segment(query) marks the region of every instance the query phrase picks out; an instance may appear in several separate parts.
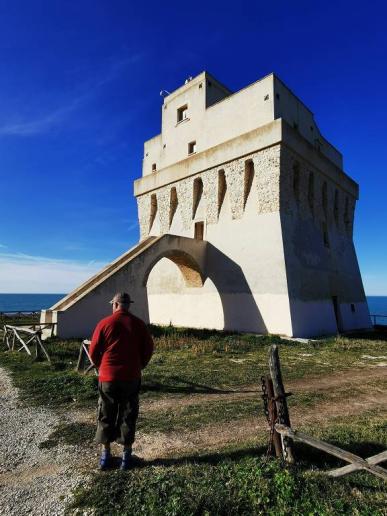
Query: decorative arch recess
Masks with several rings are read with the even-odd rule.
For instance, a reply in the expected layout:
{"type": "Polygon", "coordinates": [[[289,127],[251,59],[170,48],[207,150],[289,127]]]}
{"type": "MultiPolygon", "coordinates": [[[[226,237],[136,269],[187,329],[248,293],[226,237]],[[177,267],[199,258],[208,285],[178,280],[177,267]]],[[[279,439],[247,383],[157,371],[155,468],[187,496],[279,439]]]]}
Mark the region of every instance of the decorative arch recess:
{"type": "Polygon", "coordinates": [[[156,194],[152,194],[151,197],[150,216],[149,223],[149,227],[148,232],[150,232],[152,228],[154,221],[155,220],[158,208],[157,198],[156,194]]]}
{"type": "Polygon", "coordinates": [[[192,219],[194,219],[196,215],[197,210],[202,197],[203,191],[203,182],[201,178],[197,178],[194,180],[193,187],[193,198],[192,215],[192,219]]]}
{"type": "Polygon", "coordinates": [[[227,183],[225,175],[225,171],[222,169],[218,171],[218,204],[217,208],[218,216],[219,218],[220,213],[225,197],[227,189],[227,183]]]}
{"type": "Polygon", "coordinates": [[[246,204],[249,197],[253,182],[254,178],[254,164],[253,160],[250,159],[245,162],[244,189],[243,208],[245,209],[246,208],[246,204]]]}
{"type": "Polygon", "coordinates": [[[202,287],[204,283],[203,275],[197,262],[188,254],[180,250],[169,250],[156,257],[148,267],[144,275],[143,286],[146,286],[148,281],[149,276],[152,270],[159,261],[163,258],[167,258],[176,264],[182,274],[187,287],[195,288],[202,287]]]}

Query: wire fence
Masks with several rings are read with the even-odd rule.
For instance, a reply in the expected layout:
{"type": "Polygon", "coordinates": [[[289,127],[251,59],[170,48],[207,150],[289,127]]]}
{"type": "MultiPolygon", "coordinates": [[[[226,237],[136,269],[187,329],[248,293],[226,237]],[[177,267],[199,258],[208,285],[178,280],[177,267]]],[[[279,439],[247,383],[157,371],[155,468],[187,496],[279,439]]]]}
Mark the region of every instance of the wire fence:
{"type": "Polygon", "coordinates": [[[370,314],[371,319],[374,326],[386,326],[387,328],[387,315],[375,314],[370,314]]]}

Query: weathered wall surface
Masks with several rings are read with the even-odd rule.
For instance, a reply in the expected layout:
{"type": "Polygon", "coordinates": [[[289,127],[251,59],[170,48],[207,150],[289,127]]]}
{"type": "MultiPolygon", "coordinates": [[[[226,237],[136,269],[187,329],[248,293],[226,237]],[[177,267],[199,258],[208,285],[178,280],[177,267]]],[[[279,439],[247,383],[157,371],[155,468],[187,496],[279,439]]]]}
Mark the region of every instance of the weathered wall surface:
{"type": "Polygon", "coordinates": [[[176,188],[178,203],[176,214],[181,217],[181,227],[174,230],[180,234],[193,237],[195,220],[193,217],[194,181],[199,177],[203,183],[203,201],[206,207],[203,217],[207,225],[223,223],[218,217],[219,205],[219,172],[224,171],[229,199],[231,220],[237,220],[242,218],[245,210],[244,185],[247,162],[252,161],[254,165],[254,177],[248,197],[249,203],[253,203],[255,214],[279,212],[280,145],[246,155],[242,158],[231,161],[169,184],[156,190],[137,197],[140,232],[140,238],[143,239],[149,235],[151,218],[152,194],[156,196],[157,202],[157,214],[160,224],[160,235],[170,231],[171,197],[171,189],[176,188]]]}
{"type": "Polygon", "coordinates": [[[344,167],[341,153],[336,149],[322,136],[312,113],[308,107],[296,97],[293,93],[278,77],[274,77],[274,94],[275,104],[274,106],[276,119],[281,118],[286,121],[289,126],[296,129],[303,137],[307,141],[315,148],[319,148],[321,153],[330,159],[330,161],[340,168],[344,167]]]}
{"type": "MultiPolygon", "coordinates": [[[[194,223],[202,219],[205,223],[205,238],[241,267],[258,309],[260,323],[252,326],[245,321],[237,327],[246,331],[266,331],[306,336],[334,333],[339,330],[370,327],[370,321],[359,269],[352,239],[355,203],[358,193],[357,185],[312,147],[305,148],[305,143],[293,130],[285,127],[283,144],[269,147],[169,184],[154,191],[138,197],[141,238],[153,233],[150,227],[150,195],[157,197],[156,225],[159,233],[169,232],[194,237],[194,223]],[[203,189],[195,216],[192,211],[195,200],[194,183],[200,177],[203,189]],[[246,195],[246,171],[248,162],[253,162],[254,177],[246,195]],[[172,223],[170,201],[172,188],[176,189],[178,204],[172,223]],[[223,200],[219,200],[219,173],[223,174],[227,188],[223,200]],[[333,302],[335,296],[338,304],[336,315],[333,302]]],[[[180,286],[174,270],[165,267],[155,271],[149,286],[150,319],[162,324],[188,325],[191,306],[198,306],[197,294],[201,293],[200,301],[204,319],[197,315],[191,318],[191,325],[208,326],[207,315],[213,306],[212,328],[226,327],[216,303],[216,287],[211,285],[194,295],[180,286]],[[173,311],[180,294],[180,315],[173,311]],[[163,287],[156,278],[168,278],[163,287]]]]}
{"type": "Polygon", "coordinates": [[[152,192],[138,197],[141,238],[145,238],[150,230],[151,196],[156,195],[158,209],[156,220],[161,233],[166,232],[193,237],[195,222],[202,220],[205,224],[205,239],[209,243],[206,270],[208,278],[203,288],[195,291],[185,286],[176,267],[164,260],[157,265],[150,275],[147,287],[150,321],[161,324],[172,323],[179,326],[207,327],[264,333],[271,332],[286,334],[291,333],[291,326],[279,212],[280,204],[280,145],[258,151],[160,188],[152,192]],[[195,203],[195,183],[200,177],[203,187],[195,215],[192,210],[195,203]],[[171,190],[176,188],[178,205],[172,221],[170,223],[171,205],[171,190]],[[246,186],[247,163],[253,163],[250,180],[246,186]],[[224,197],[220,196],[220,174],[224,177],[225,188],[224,197]]]}
{"type": "Polygon", "coordinates": [[[302,158],[294,151],[283,145],[281,152],[281,220],[293,331],[297,335],[306,336],[335,333],[338,326],[340,331],[370,327],[370,318],[352,238],[356,198],[347,189],[338,176],[336,182],[313,163],[302,158]],[[335,314],[333,298],[337,298],[337,314],[335,314]]]}

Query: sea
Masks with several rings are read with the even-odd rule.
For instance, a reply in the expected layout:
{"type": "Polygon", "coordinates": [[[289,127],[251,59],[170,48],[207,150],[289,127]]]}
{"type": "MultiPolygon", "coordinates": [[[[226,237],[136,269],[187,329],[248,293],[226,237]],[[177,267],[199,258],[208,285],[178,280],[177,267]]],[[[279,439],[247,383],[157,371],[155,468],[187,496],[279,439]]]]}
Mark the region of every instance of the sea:
{"type": "Polygon", "coordinates": [[[367,296],[368,306],[369,306],[370,314],[375,317],[371,317],[373,322],[375,324],[387,325],[387,296],[367,296]],[[386,317],[379,317],[384,316],[386,317]]]}
{"type": "MultiPolygon", "coordinates": [[[[49,308],[66,295],[67,294],[22,294],[0,293],[0,312],[17,311],[38,311],[49,308]]],[[[387,326],[387,296],[367,296],[367,299],[371,315],[386,316],[386,318],[376,317],[376,324],[386,324],[387,326]]]]}
{"type": "Polygon", "coordinates": [[[6,312],[23,311],[34,312],[49,308],[66,295],[67,294],[38,294],[32,293],[24,294],[0,293],[0,312],[6,312]]]}

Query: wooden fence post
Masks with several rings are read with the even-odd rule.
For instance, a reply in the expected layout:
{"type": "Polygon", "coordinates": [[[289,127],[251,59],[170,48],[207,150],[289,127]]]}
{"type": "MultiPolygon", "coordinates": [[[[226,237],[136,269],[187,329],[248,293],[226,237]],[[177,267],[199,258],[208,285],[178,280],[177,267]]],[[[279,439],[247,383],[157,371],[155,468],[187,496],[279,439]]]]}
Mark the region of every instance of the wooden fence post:
{"type": "MultiPolygon", "coordinates": [[[[276,405],[279,423],[283,424],[290,427],[290,419],[287,405],[285,389],[284,388],[280,366],[279,354],[277,344],[270,347],[269,358],[269,366],[271,378],[273,383],[274,397],[276,405]]],[[[286,462],[290,463],[294,463],[294,459],[293,448],[291,439],[285,436],[281,435],[283,456],[286,462]]]]}
{"type": "Polygon", "coordinates": [[[268,376],[266,376],[265,381],[267,397],[267,402],[268,416],[270,428],[270,437],[271,441],[270,446],[274,445],[275,453],[277,457],[282,457],[282,446],[281,437],[279,433],[275,430],[275,423],[277,420],[277,409],[276,404],[274,400],[274,392],[272,379],[268,376]]]}

